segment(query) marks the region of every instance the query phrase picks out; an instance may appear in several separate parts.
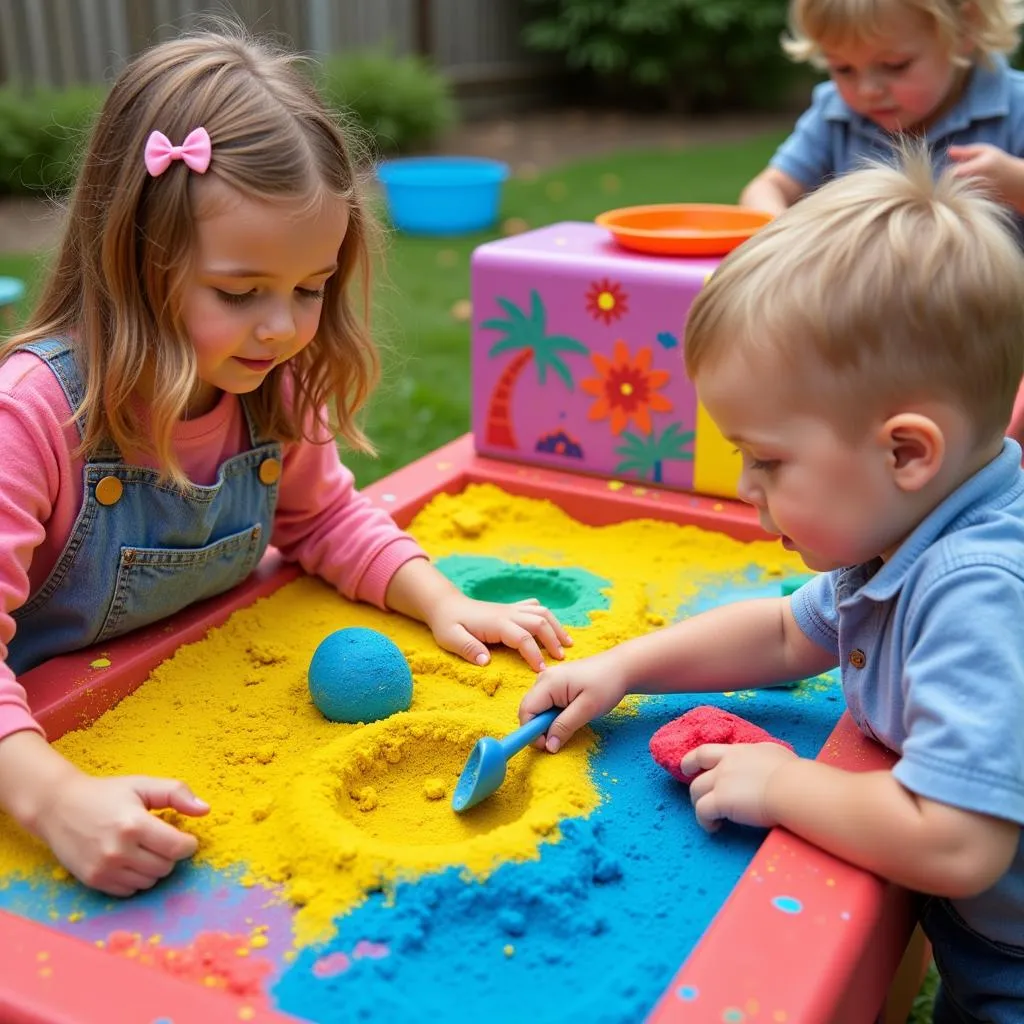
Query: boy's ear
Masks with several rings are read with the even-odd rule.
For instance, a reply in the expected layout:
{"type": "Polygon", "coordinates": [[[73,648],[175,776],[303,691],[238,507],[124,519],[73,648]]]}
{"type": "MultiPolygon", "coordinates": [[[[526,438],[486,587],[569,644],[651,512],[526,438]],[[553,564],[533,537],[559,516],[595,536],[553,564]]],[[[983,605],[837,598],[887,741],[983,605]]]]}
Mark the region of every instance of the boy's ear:
{"type": "Polygon", "coordinates": [[[894,482],[904,492],[919,492],[937,475],[942,466],[946,452],[946,440],[942,430],[934,420],[918,413],[900,413],[888,419],[883,425],[881,431],[881,440],[885,448],[894,482]]]}

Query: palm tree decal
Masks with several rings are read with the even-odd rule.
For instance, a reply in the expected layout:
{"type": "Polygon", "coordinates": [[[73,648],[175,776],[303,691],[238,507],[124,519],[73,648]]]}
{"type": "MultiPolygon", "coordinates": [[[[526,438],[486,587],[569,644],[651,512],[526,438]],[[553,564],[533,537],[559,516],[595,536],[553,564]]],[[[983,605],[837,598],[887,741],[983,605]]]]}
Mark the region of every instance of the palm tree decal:
{"type": "Polygon", "coordinates": [[[485,441],[491,447],[518,449],[511,417],[512,394],[522,372],[532,359],[536,364],[539,383],[544,386],[548,369],[554,370],[571,392],[573,388],[572,374],[558,353],[589,354],[588,346],[566,335],[547,335],[546,330],[546,313],[539,291],[531,289],[529,315],[505,297],[497,297],[496,301],[507,314],[507,318],[493,318],[481,322],[480,328],[500,331],[506,336],[490,348],[489,356],[494,357],[509,352],[519,353],[505,368],[495,386],[489,401],[485,425],[485,441]]]}
{"type": "Polygon", "coordinates": [[[694,443],[695,431],[681,431],[681,423],[673,423],[668,426],[660,436],[655,432],[647,436],[625,430],[621,436],[627,443],[616,448],[615,453],[624,457],[623,461],[616,466],[614,473],[634,473],[645,479],[650,473],[653,483],[663,483],[663,462],[670,460],[683,461],[692,461],[694,457],[692,451],[683,450],[694,443]]]}

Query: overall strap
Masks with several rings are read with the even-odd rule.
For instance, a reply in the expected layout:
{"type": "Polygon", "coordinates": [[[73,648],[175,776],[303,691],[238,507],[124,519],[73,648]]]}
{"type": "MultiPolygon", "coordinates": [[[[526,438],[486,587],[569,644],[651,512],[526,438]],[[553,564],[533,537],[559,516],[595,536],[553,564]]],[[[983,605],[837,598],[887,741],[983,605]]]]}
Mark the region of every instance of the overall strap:
{"type": "Polygon", "coordinates": [[[256,424],[254,414],[250,406],[248,395],[240,395],[239,398],[245,418],[247,426],[251,448],[258,448],[265,440],[261,438],[256,424]]]}
{"type": "MultiPolygon", "coordinates": [[[[73,347],[66,338],[47,338],[20,346],[19,351],[29,351],[45,361],[57,379],[71,408],[80,437],[84,437],[84,417],[77,413],[84,399],[84,384],[73,347]]],[[[86,461],[93,462],[119,461],[121,456],[117,446],[105,438],[86,461]]]]}

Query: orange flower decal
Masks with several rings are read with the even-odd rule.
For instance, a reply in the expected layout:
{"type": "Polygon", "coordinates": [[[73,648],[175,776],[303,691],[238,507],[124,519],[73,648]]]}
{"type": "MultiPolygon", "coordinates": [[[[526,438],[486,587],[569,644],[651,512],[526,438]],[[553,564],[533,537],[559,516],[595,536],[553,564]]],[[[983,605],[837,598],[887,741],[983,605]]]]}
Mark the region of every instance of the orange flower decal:
{"type": "Polygon", "coordinates": [[[614,320],[618,320],[628,312],[628,296],[619,283],[613,282],[606,278],[599,281],[593,282],[586,295],[586,310],[596,319],[603,320],[606,325],[610,325],[614,320]]]}
{"type": "Polygon", "coordinates": [[[596,399],[588,413],[589,420],[602,420],[610,417],[610,429],[617,437],[631,420],[641,434],[650,434],[652,430],[651,412],[672,412],[672,402],[658,391],[671,379],[668,370],[651,370],[652,352],[650,347],[640,348],[633,360],[625,341],[619,339],[615,343],[612,361],[597,352],[591,352],[590,357],[598,376],[584,379],[580,383],[581,389],[596,399]]]}

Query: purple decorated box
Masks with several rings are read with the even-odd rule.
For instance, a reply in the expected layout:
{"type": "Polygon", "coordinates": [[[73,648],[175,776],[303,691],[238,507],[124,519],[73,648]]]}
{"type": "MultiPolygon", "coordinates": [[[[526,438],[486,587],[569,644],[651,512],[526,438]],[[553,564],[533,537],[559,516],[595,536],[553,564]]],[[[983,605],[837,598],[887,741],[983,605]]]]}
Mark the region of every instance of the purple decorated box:
{"type": "Polygon", "coordinates": [[[472,311],[473,430],[477,450],[484,455],[712,494],[734,496],[739,463],[697,402],[694,388],[686,375],[682,354],[683,327],[691,303],[719,259],[640,255],[621,248],[606,230],[591,223],[565,222],[484,244],[472,256],[472,311]]]}

